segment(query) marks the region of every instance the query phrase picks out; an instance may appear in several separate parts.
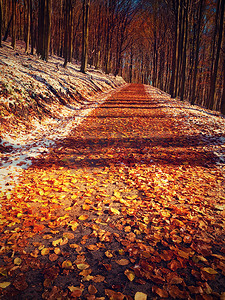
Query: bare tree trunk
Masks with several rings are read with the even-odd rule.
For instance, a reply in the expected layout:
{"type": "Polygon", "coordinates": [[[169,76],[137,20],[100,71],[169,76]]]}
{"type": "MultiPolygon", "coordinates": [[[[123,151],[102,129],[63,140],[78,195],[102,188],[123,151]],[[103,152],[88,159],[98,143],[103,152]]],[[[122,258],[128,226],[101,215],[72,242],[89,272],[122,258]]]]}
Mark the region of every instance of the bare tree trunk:
{"type": "Polygon", "coordinates": [[[42,55],[44,47],[43,41],[44,29],[44,18],[45,4],[45,0],[39,0],[39,4],[38,19],[38,38],[37,53],[38,55],[42,55]]]}
{"type": "Polygon", "coordinates": [[[198,67],[199,54],[200,42],[200,37],[201,23],[202,19],[203,5],[203,1],[205,0],[200,0],[199,7],[199,12],[198,25],[197,32],[196,49],[195,55],[194,70],[193,78],[192,89],[191,104],[193,105],[195,104],[196,92],[196,83],[198,67]]]}
{"type": "Polygon", "coordinates": [[[48,61],[50,45],[51,35],[51,20],[52,4],[52,0],[47,0],[46,3],[46,10],[45,14],[46,24],[46,29],[45,27],[46,32],[44,42],[44,57],[41,58],[47,61],[48,61]]]}
{"type": "Polygon", "coordinates": [[[223,59],[223,90],[221,104],[221,113],[225,115],[225,53],[223,53],[224,58],[223,59]]]}
{"type": "Polygon", "coordinates": [[[3,25],[3,11],[2,0],[0,0],[0,47],[2,47],[2,39],[3,25]]]}
{"type": "Polygon", "coordinates": [[[84,73],[86,73],[87,66],[88,52],[88,39],[89,29],[88,31],[89,23],[89,12],[90,0],[83,0],[83,28],[82,47],[82,52],[81,63],[81,67],[80,71],[84,73]]]}
{"type": "Polygon", "coordinates": [[[131,44],[130,57],[129,72],[129,82],[132,83],[132,79],[133,67],[133,48],[131,44]]]}
{"type": "Polygon", "coordinates": [[[12,38],[11,45],[13,48],[14,50],[16,46],[16,0],[12,0],[12,38]]]}
{"type": "Polygon", "coordinates": [[[33,18],[33,7],[32,0],[30,2],[30,27],[31,43],[31,53],[33,56],[34,52],[34,46],[35,48],[34,42],[35,44],[34,37],[34,33],[33,18]]]}
{"type": "Polygon", "coordinates": [[[177,32],[178,22],[178,4],[177,0],[174,0],[173,3],[175,18],[175,34],[173,48],[172,65],[172,72],[170,84],[170,93],[171,97],[175,97],[174,88],[175,81],[176,63],[176,56],[177,42],[178,36],[177,32]]]}
{"type": "Polygon", "coordinates": [[[27,0],[27,8],[26,6],[27,10],[27,21],[26,36],[26,45],[25,52],[28,53],[29,49],[30,34],[31,18],[30,12],[31,0],[27,0]]]}
{"type": "Polygon", "coordinates": [[[219,34],[217,48],[215,62],[213,72],[211,79],[210,87],[209,106],[210,110],[214,108],[214,104],[215,92],[216,83],[218,68],[220,53],[221,44],[222,40],[223,29],[224,13],[224,0],[217,0],[220,1],[219,8],[219,15],[220,19],[219,28],[219,34]]]}

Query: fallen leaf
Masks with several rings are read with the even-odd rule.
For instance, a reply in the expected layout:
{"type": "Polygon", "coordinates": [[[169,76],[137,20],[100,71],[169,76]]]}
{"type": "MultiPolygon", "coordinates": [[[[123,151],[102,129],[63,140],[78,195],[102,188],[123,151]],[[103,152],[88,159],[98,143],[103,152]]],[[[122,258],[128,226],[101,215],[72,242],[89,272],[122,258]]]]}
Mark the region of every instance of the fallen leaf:
{"type": "Polygon", "coordinates": [[[87,215],[81,215],[78,219],[82,221],[84,221],[88,219],[90,217],[87,215]]]}
{"type": "Polygon", "coordinates": [[[11,283],[12,282],[1,282],[0,284],[0,288],[4,289],[8,287],[11,283]]]}
{"type": "Polygon", "coordinates": [[[132,271],[127,269],[127,270],[124,271],[124,273],[130,281],[133,281],[135,278],[135,273],[132,271]]]}
{"type": "Polygon", "coordinates": [[[98,291],[94,285],[89,285],[88,288],[88,292],[92,295],[96,294],[98,291]]]}
{"type": "Polygon", "coordinates": [[[105,295],[109,297],[109,299],[114,300],[123,300],[125,296],[126,295],[121,294],[123,293],[112,291],[114,290],[105,289],[105,295]]]}
{"type": "Polygon", "coordinates": [[[58,255],[54,253],[49,255],[49,260],[53,262],[54,260],[55,262],[58,258],[58,255]]]}
{"type": "Polygon", "coordinates": [[[152,288],[152,292],[157,294],[162,298],[168,298],[168,292],[167,291],[162,289],[157,286],[153,286],[152,288]]]}
{"type": "Polygon", "coordinates": [[[219,273],[215,270],[209,267],[204,267],[206,268],[201,268],[201,270],[208,273],[214,275],[219,273]]]}
{"type": "Polygon", "coordinates": [[[67,269],[71,269],[72,267],[72,262],[69,260],[65,260],[67,261],[63,261],[62,266],[62,268],[67,269]]]}
{"type": "Polygon", "coordinates": [[[113,214],[118,215],[120,214],[119,210],[118,210],[114,208],[110,208],[110,212],[113,214]]]}
{"type": "Polygon", "coordinates": [[[90,245],[86,246],[86,248],[92,251],[96,251],[100,249],[99,248],[97,245],[90,245]]]}
{"type": "Polygon", "coordinates": [[[14,259],[14,264],[19,266],[22,262],[22,260],[21,259],[17,257],[17,258],[14,259]]]}
{"type": "Polygon", "coordinates": [[[107,250],[105,253],[106,257],[111,258],[113,257],[112,251],[111,250],[107,250]]]}
{"type": "Polygon", "coordinates": [[[74,231],[75,231],[79,225],[79,223],[75,221],[71,221],[68,226],[70,226],[73,232],[74,231]]]}
{"type": "Polygon", "coordinates": [[[57,248],[54,248],[54,253],[58,255],[61,253],[61,249],[59,247],[55,247],[57,248]]]}
{"type": "Polygon", "coordinates": [[[119,259],[121,260],[116,260],[116,263],[122,266],[124,266],[129,264],[129,260],[125,259],[119,259]]]}
{"type": "Polygon", "coordinates": [[[70,232],[64,232],[63,235],[64,238],[70,239],[74,239],[74,234],[70,232]]]}
{"type": "Polygon", "coordinates": [[[82,264],[77,264],[77,268],[80,270],[84,270],[89,268],[90,266],[88,264],[84,264],[80,263],[82,264]]]}
{"type": "Polygon", "coordinates": [[[136,292],[135,297],[134,299],[137,300],[147,300],[147,295],[144,293],[140,292],[136,292]]]}
{"type": "Polygon", "coordinates": [[[101,275],[98,275],[94,276],[92,280],[96,283],[103,282],[105,279],[105,277],[101,275]]]}
{"type": "Polygon", "coordinates": [[[41,251],[41,255],[44,256],[49,254],[50,250],[49,248],[43,248],[41,251]]]}

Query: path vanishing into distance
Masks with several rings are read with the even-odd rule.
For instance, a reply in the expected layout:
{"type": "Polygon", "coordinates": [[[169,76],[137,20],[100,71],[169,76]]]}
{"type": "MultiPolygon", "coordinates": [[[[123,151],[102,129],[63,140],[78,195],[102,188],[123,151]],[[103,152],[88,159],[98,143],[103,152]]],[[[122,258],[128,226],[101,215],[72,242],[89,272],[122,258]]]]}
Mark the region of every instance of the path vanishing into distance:
{"type": "Polygon", "coordinates": [[[225,136],[221,128],[223,120],[217,115],[202,109],[190,106],[170,98],[167,94],[155,88],[143,85],[129,84],[120,89],[84,119],[80,125],[73,129],[68,137],[57,142],[48,153],[42,153],[38,158],[34,158],[32,166],[25,170],[12,193],[3,195],[0,221],[0,299],[111,299],[115,300],[130,299],[142,300],[147,299],[216,299],[220,300],[225,299],[225,217],[225,186],[223,158],[221,151],[225,136]]]}

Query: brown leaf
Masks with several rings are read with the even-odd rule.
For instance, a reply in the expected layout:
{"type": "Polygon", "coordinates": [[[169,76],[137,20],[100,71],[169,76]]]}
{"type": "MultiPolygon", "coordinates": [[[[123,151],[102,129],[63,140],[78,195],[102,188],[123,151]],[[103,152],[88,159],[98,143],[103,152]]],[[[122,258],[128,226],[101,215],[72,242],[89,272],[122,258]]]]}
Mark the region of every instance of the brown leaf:
{"type": "Polygon", "coordinates": [[[26,281],[26,278],[24,274],[19,274],[16,278],[14,282],[13,283],[14,287],[18,290],[22,291],[26,289],[27,289],[28,285],[26,281]]]}
{"type": "Polygon", "coordinates": [[[173,299],[177,298],[184,299],[188,299],[188,293],[185,291],[180,290],[176,285],[169,285],[167,289],[171,297],[175,298],[173,299]]]}
{"type": "Polygon", "coordinates": [[[123,293],[112,291],[114,290],[105,289],[105,295],[109,297],[109,299],[114,300],[123,300],[125,296],[126,295],[121,294],[123,293]]]}
{"type": "Polygon", "coordinates": [[[93,295],[97,293],[98,291],[94,285],[89,285],[88,288],[88,292],[93,295]]]}
{"type": "Polygon", "coordinates": [[[96,275],[96,277],[95,275],[93,279],[92,279],[95,283],[102,282],[105,280],[105,277],[101,275],[96,275]]]}
{"type": "Polygon", "coordinates": [[[49,260],[53,262],[54,260],[55,262],[58,258],[58,255],[54,253],[49,255],[49,260]]]}
{"type": "Polygon", "coordinates": [[[152,288],[152,292],[157,294],[162,298],[168,298],[168,292],[167,291],[160,288],[156,286],[153,286],[152,288]]]}
{"type": "Polygon", "coordinates": [[[197,287],[195,286],[188,286],[188,288],[191,294],[203,294],[203,291],[202,287],[198,286],[197,287]]]}
{"type": "Polygon", "coordinates": [[[129,264],[129,260],[125,259],[119,259],[121,260],[116,260],[116,263],[122,266],[124,266],[129,264]]]}
{"type": "Polygon", "coordinates": [[[64,238],[69,239],[74,239],[74,234],[70,232],[64,232],[63,235],[64,238]]]}

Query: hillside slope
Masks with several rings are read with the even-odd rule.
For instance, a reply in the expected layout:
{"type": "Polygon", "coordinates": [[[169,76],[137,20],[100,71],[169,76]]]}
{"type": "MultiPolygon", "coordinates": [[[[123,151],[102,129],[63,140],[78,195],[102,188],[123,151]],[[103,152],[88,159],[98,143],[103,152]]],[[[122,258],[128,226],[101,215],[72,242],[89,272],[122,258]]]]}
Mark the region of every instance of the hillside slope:
{"type": "Polygon", "coordinates": [[[0,117],[1,127],[0,136],[3,137],[6,132],[15,131],[21,131],[24,125],[33,129],[37,126],[36,122],[40,123],[49,118],[59,118],[63,116],[68,116],[76,110],[89,107],[100,100],[95,97],[103,92],[107,92],[125,83],[122,78],[104,74],[101,70],[96,70],[93,68],[89,68],[87,74],[79,72],[80,66],[74,62],[69,64],[67,68],[63,68],[63,59],[52,55],[47,63],[41,60],[36,56],[28,55],[24,53],[23,43],[19,43],[15,52],[8,43],[3,43],[3,48],[0,49],[0,105],[1,119],[0,117]]]}
{"type": "Polygon", "coordinates": [[[36,55],[26,55],[24,51],[24,44],[19,42],[15,51],[11,48],[9,42],[3,42],[3,46],[0,50],[0,160],[0,182],[8,181],[2,178],[17,170],[25,167],[31,163],[31,158],[44,151],[49,151],[45,148],[52,145],[56,138],[65,137],[71,129],[77,126],[90,111],[101,103],[117,88],[124,85],[125,81],[120,76],[106,75],[100,70],[96,70],[92,67],[88,68],[87,74],[80,73],[80,65],[75,62],[68,64],[67,68],[63,68],[63,59],[56,56],[51,56],[48,62],[41,61],[36,55]]]}

